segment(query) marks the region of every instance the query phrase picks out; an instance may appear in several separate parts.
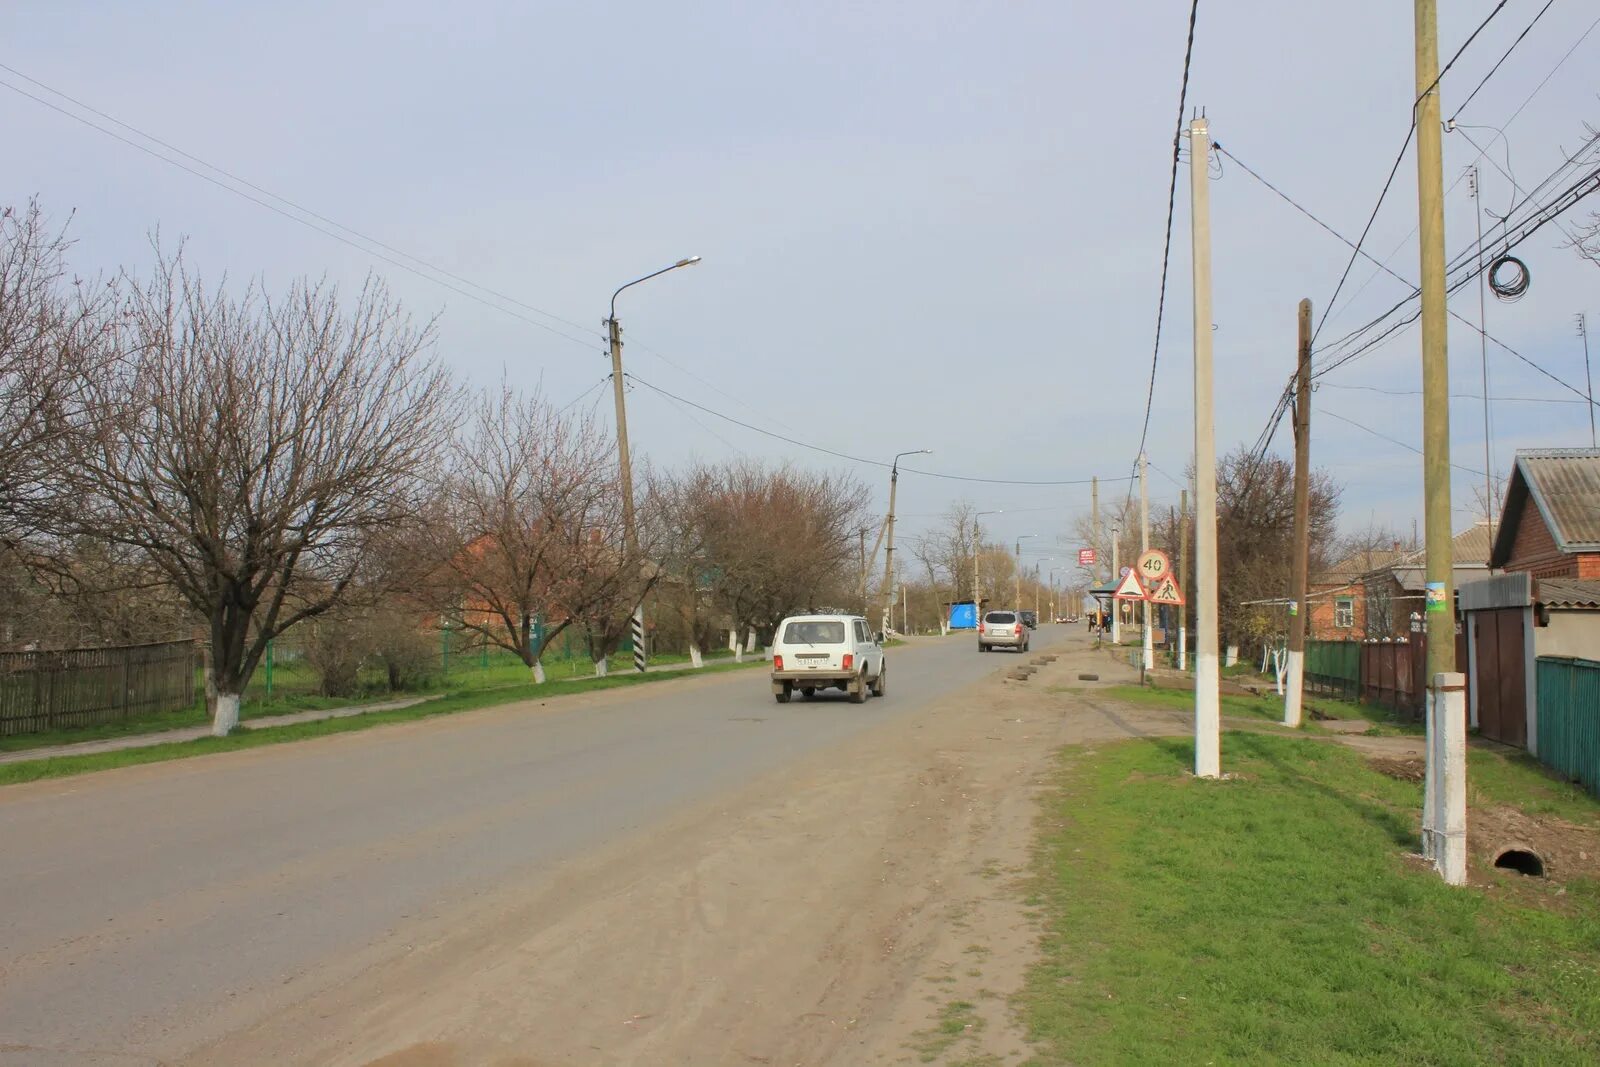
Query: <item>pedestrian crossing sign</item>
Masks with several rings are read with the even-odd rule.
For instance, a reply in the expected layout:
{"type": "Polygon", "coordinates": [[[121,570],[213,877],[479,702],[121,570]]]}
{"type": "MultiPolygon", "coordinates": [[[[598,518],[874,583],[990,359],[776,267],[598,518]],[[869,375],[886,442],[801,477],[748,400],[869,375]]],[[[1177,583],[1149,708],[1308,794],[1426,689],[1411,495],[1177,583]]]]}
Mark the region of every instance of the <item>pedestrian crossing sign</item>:
{"type": "Polygon", "coordinates": [[[1149,593],[1148,599],[1151,603],[1181,606],[1185,603],[1181,590],[1170,575],[1161,578],[1154,584],[1149,593]]]}

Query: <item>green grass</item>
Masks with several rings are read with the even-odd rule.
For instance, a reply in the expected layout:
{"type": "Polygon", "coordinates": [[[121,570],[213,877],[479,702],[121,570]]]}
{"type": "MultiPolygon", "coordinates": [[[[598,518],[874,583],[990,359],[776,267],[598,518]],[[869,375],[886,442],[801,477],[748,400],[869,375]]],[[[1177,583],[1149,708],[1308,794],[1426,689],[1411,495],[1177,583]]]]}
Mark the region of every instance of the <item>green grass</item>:
{"type": "MultiPolygon", "coordinates": [[[[1600,1062],[1600,885],[1576,880],[1564,887],[1498,872],[1473,875],[1507,883],[1501,892],[1451,888],[1405,854],[1415,848],[1421,787],[1378,774],[1347,746],[1293,736],[1231,732],[1223,738],[1223,764],[1233,780],[1201,781],[1191,777],[1192,743],[1180,740],[1139,741],[1066,752],[1042,825],[1037,894],[1048,918],[1043,961],[1032,970],[1021,1002],[1042,1063],[1586,1064],[1600,1062]]],[[[1505,760],[1503,788],[1514,791],[1539,785],[1530,769],[1505,760]]]]}
{"type": "Polygon", "coordinates": [[[1582,825],[1600,826],[1600,802],[1581,788],[1559,777],[1523,751],[1511,753],[1496,749],[1471,747],[1468,753],[1469,817],[1471,805],[1484,802],[1513,807],[1531,816],[1551,816],[1582,825]]]}
{"type": "Polygon", "coordinates": [[[65,756],[0,765],[0,786],[214,753],[231,751],[367,729],[522,701],[535,700],[765,666],[760,659],[710,664],[698,671],[617,674],[596,678],[549,681],[542,685],[527,684],[496,689],[458,691],[406,708],[256,730],[243,730],[225,738],[211,738],[78,756],[65,756]]]}
{"type": "MultiPolygon", "coordinates": [[[[1126,685],[1111,687],[1100,691],[1105,696],[1128,703],[1144,706],[1192,712],[1194,704],[1193,691],[1126,685]]],[[[1282,703],[1280,698],[1232,694],[1223,694],[1220,699],[1221,715],[1269,721],[1282,721],[1282,703]]]]}
{"type": "MultiPolygon", "coordinates": [[[[272,699],[267,699],[263,668],[256,671],[241,702],[241,721],[311,710],[328,710],[421,697],[529,686],[530,669],[508,653],[497,652],[487,658],[475,654],[455,656],[456,665],[448,675],[436,675],[425,684],[406,691],[389,690],[380,682],[378,670],[367,671],[358,694],[348,697],[326,697],[317,692],[318,679],[302,662],[275,667],[272,699]]],[[[119,721],[17,735],[0,736],[0,752],[18,752],[30,749],[158,732],[207,724],[209,720],[202,697],[192,707],[137,715],[119,721]]],[[[593,679],[593,664],[584,657],[556,658],[545,661],[547,681],[593,679]]],[[[651,658],[654,667],[688,663],[688,654],[663,654],[651,658]]],[[[731,661],[732,653],[724,649],[705,653],[706,664],[731,661]]],[[[624,663],[614,655],[612,667],[620,670],[624,663]]]]}

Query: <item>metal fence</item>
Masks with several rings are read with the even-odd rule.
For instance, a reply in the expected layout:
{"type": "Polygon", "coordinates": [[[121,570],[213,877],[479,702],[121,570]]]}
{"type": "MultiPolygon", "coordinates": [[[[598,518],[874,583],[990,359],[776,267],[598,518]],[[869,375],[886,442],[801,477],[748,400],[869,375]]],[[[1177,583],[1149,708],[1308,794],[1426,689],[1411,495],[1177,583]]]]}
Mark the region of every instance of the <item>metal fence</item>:
{"type": "Polygon", "coordinates": [[[1353,700],[1361,694],[1361,641],[1331,641],[1311,640],[1306,642],[1304,681],[1306,690],[1353,700]]]}
{"type": "Polygon", "coordinates": [[[192,707],[196,698],[197,652],[193,641],[181,641],[123,647],[0,653],[0,735],[8,736],[115,722],[141,714],[192,707]]]}
{"type": "Polygon", "coordinates": [[[1537,756],[1541,762],[1600,796],[1600,662],[1573,658],[1541,657],[1537,661],[1537,756]]]}

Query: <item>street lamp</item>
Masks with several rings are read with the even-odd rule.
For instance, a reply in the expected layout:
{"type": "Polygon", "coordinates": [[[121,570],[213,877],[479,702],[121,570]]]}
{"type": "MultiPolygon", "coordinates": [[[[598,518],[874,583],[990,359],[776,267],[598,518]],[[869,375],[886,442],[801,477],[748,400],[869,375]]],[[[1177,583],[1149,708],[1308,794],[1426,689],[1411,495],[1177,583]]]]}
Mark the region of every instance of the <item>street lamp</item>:
{"type": "Polygon", "coordinates": [[[1034,538],[1037,534],[1024,534],[1017,537],[1014,551],[1015,559],[1014,579],[1015,587],[1015,599],[1017,608],[1020,612],[1021,596],[1020,581],[1021,575],[1020,552],[1020,540],[1034,538]]]}
{"type": "Polygon", "coordinates": [[[981,601],[981,593],[979,573],[979,529],[977,520],[983,516],[1004,514],[1003,510],[976,512],[973,517],[974,523],[973,561],[974,565],[973,584],[973,600],[975,616],[975,624],[981,628],[981,620],[979,616],[981,601]]]}
{"type": "Polygon", "coordinates": [[[920,449],[900,452],[894,456],[891,466],[891,488],[887,521],[887,541],[886,560],[882,596],[882,617],[880,629],[883,633],[888,634],[892,617],[893,580],[893,565],[896,495],[898,476],[898,459],[905,456],[921,454],[932,454],[932,449],[920,449]]]}
{"type": "MultiPolygon", "coordinates": [[[[612,367],[620,476],[623,507],[623,522],[626,551],[630,559],[636,556],[638,550],[631,471],[631,463],[626,424],[621,334],[616,312],[617,297],[626,289],[673,270],[698,263],[702,257],[692,256],[629,282],[615,290],[610,302],[610,315],[606,321],[612,367]]],[[[630,619],[630,632],[633,644],[634,668],[642,673],[646,666],[643,635],[643,605],[641,600],[630,619]]]]}

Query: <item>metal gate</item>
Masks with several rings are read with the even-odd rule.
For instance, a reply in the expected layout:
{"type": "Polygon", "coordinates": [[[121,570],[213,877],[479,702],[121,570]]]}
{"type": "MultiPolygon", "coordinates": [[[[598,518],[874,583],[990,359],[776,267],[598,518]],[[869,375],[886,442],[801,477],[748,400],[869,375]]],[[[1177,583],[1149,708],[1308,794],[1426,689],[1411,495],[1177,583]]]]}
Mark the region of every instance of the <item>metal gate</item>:
{"type": "Polygon", "coordinates": [[[1527,733],[1526,673],[1527,669],[1523,609],[1514,606],[1471,612],[1476,656],[1476,678],[1479,733],[1484,737],[1521,748],[1526,747],[1527,733]]]}

